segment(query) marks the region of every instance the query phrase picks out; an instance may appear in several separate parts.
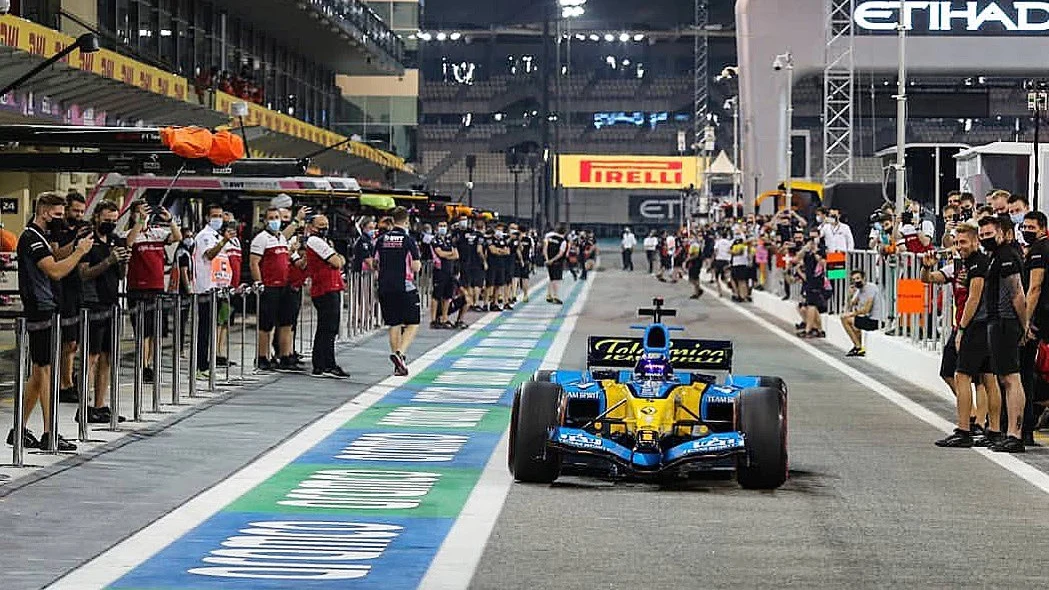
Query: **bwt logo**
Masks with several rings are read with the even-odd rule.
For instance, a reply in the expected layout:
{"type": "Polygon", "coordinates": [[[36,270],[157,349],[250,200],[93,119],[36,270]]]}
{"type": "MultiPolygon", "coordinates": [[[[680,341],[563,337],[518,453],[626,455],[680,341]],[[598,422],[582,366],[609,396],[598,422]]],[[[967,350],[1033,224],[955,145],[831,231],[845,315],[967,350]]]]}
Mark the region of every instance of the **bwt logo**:
{"type": "MultiPolygon", "coordinates": [[[[945,0],[909,0],[904,3],[904,24],[910,29],[918,29],[930,32],[982,31],[986,29],[1002,31],[1021,32],[1049,31],[1049,1],[985,2],[968,1],[962,3],[945,0]],[[920,26],[915,25],[916,20],[922,22],[920,26]]],[[[855,24],[862,29],[872,31],[894,31],[899,21],[900,2],[893,0],[870,0],[857,3],[853,15],[855,24]]]]}
{"type": "Polygon", "coordinates": [[[580,165],[580,180],[584,183],[609,183],[633,185],[647,185],[656,184],[680,186],[683,180],[683,163],[679,161],[634,161],[612,160],[581,160],[580,165]]]}

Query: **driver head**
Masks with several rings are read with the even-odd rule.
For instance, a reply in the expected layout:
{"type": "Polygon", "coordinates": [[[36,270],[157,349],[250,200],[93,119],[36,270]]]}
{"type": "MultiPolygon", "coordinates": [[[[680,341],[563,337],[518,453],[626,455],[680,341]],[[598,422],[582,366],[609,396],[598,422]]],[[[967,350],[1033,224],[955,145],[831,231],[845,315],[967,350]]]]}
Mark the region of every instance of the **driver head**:
{"type": "Polygon", "coordinates": [[[639,360],[635,370],[635,375],[639,380],[650,381],[666,381],[673,377],[673,370],[669,360],[661,355],[646,355],[639,360]]]}

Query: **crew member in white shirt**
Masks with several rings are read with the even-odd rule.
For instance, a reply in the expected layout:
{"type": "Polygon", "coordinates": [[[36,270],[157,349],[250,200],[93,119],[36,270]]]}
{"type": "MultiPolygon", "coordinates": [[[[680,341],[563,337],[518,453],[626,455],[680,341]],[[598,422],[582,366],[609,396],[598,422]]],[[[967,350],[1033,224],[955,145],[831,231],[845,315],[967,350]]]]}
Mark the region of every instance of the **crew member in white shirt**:
{"type": "Polygon", "coordinates": [[[838,210],[830,210],[820,230],[827,252],[845,252],[851,250],[855,247],[853,234],[849,225],[840,221],[840,214],[838,210]]]}
{"type": "Polygon", "coordinates": [[[621,242],[623,270],[630,271],[634,271],[632,256],[633,248],[636,246],[637,242],[636,238],[629,227],[624,229],[621,242]]]}

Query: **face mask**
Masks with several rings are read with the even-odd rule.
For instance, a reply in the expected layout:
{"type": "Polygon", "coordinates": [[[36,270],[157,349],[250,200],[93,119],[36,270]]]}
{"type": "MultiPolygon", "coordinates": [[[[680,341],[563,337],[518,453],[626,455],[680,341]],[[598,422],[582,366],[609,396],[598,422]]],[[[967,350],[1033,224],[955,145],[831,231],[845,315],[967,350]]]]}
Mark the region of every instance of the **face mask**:
{"type": "Polygon", "coordinates": [[[827,219],[832,223],[837,223],[838,221],[838,217],[832,216],[827,219]]]}
{"type": "Polygon", "coordinates": [[[209,218],[209,227],[218,232],[222,227],[224,222],[223,222],[222,218],[209,218]]]}
{"type": "Polygon", "coordinates": [[[267,220],[267,226],[268,230],[274,233],[279,232],[281,228],[281,224],[280,220],[267,220]]]}
{"type": "Polygon", "coordinates": [[[1024,241],[1028,244],[1032,244],[1038,241],[1038,233],[1031,231],[1023,231],[1022,234],[1024,241]]]}
{"type": "Polygon", "coordinates": [[[67,228],[67,224],[65,219],[61,218],[53,218],[48,221],[47,225],[47,229],[50,233],[54,234],[64,232],[67,228]]]}
{"type": "Polygon", "coordinates": [[[313,234],[320,238],[326,239],[328,235],[328,228],[317,229],[313,230],[313,234]]]}
{"type": "Polygon", "coordinates": [[[448,228],[443,226],[437,228],[437,233],[439,236],[443,236],[447,234],[448,232],[448,228]]]}
{"type": "Polygon", "coordinates": [[[187,250],[192,250],[194,246],[195,242],[193,238],[187,238],[182,241],[182,246],[187,250]]]}
{"type": "Polygon", "coordinates": [[[1019,213],[1015,214],[1010,214],[1010,218],[1013,224],[1017,226],[1022,223],[1024,217],[1024,213],[1019,213]]]}
{"type": "Polygon", "coordinates": [[[372,229],[366,231],[366,235],[370,238],[374,238],[378,230],[372,229]]]}
{"type": "Polygon", "coordinates": [[[494,232],[495,237],[498,238],[503,238],[504,236],[504,232],[498,230],[494,232]]]}
{"type": "Polygon", "coordinates": [[[285,221],[283,219],[280,223],[280,230],[284,230],[285,229],[291,225],[291,221],[289,220],[285,221]]]}
{"type": "Polygon", "coordinates": [[[104,221],[99,223],[98,227],[98,231],[100,235],[108,235],[112,233],[116,228],[116,223],[111,221],[104,221]]]}
{"type": "Polygon", "coordinates": [[[960,209],[962,217],[966,219],[968,219],[972,217],[973,213],[973,208],[971,207],[964,207],[960,209]]]}
{"type": "Polygon", "coordinates": [[[433,233],[431,232],[425,232],[422,237],[423,243],[431,243],[433,239],[433,233]]]}
{"type": "Polygon", "coordinates": [[[862,281],[857,281],[853,283],[853,286],[858,289],[862,289],[862,288],[864,284],[862,281]]]}
{"type": "Polygon", "coordinates": [[[996,238],[990,237],[992,238],[985,238],[980,240],[980,244],[986,252],[992,252],[997,249],[998,245],[996,238]]]}

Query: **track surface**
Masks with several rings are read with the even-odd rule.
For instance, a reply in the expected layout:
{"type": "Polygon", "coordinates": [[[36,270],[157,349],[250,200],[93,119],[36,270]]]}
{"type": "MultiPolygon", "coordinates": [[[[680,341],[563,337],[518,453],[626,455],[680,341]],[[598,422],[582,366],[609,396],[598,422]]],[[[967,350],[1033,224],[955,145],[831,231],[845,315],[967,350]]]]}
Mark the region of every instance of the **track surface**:
{"type": "Polygon", "coordinates": [[[583,366],[587,334],[621,334],[637,309],[660,295],[680,311],[676,323],[687,327],[686,335],[734,339],[737,372],[783,376],[790,388],[791,480],[779,492],[744,492],[732,481],[691,481],[672,488],[567,477],[551,486],[513,485],[472,583],[472,588],[753,588],[775,586],[839,588],[911,587],[956,588],[967,586],[1044,587],[1047,541],[1041,527],[1049,520],[1049,497],[972,450],[940,450],[930,443],[942,433],[707,295],[697,303],[686,298],[688,287],[658,283],[641,273],[601,272],[562,362],[564,369],[583,366]]]}

